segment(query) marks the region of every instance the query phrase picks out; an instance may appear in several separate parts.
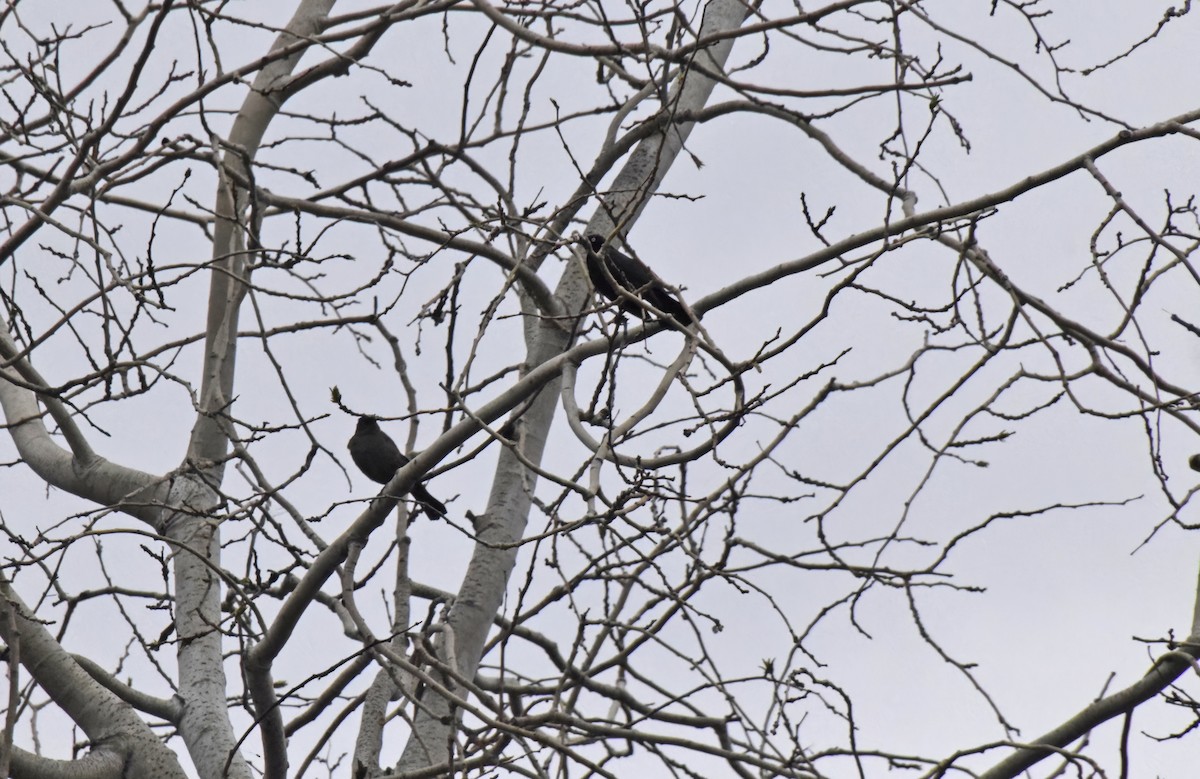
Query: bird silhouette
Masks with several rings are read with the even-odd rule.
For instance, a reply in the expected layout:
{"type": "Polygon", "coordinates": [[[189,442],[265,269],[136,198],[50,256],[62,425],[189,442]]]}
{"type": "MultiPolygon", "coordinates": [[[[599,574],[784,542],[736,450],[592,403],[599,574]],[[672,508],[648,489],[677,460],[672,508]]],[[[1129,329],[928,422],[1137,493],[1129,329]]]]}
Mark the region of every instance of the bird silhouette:
{"type": "MultiPolygon", "coordinates": [[[[411,461],[400,450],[393,440],[380,429],[377,418],[362,415],[358,420],[356,431],[348,443],[348,448],[353,460],[362,473],[375,482],[385,484],[391,481],[397,470],[411,461]]],[[[429,511],[439,516],[446,516],[446,508],[444,504],[433,497],[423,485],[418,483],[411,488],[411,495],[429,511]]]]}
{"type": "Polygon", "coordinates": [[[586,265],[592,285],[598,294],[610,301],[617,303],[620,309],[645,320],[650,312],[637,301],[642,301],[670,316],[685,327],[690,326],[694,321],[685,308],[667,288],[662,280],[644,263],[607,245],[601,235],[589,234],[586,241],[586,265]]]}

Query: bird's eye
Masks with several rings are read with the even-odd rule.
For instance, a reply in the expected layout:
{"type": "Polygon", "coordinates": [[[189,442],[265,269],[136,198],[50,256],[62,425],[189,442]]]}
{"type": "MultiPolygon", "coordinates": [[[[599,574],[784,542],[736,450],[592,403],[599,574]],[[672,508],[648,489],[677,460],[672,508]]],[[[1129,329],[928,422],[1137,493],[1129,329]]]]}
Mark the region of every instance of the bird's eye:
{"type": "Polygon", "coordinates": [[[591,248],[595,251],[600,250],[603,245],[603,241],[602,238],[596,235],[590,235],[588,238],[591,248]]]}

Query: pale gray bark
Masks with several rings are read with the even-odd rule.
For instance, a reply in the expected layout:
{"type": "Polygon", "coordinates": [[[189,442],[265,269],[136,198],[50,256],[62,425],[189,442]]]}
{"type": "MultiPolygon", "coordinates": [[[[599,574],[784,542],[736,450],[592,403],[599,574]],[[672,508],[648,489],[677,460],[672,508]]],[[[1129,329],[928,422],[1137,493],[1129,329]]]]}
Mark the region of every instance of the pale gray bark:
{"type": "MultiPolygon", "coordinates": [[[[463,678],[474,677],[487,635],[503,601],[528,517],[538,476],[521,462],[540,463],[558,406],[559,380],[555,378],[542,388],[520,421],[519,456],[506,449],[500,455],[486,512],[477,526],[481,537],[447,620],[447,632],[453,637],[454,655],[442,658],[463,678]]],[[[603,230],[603,226],[618,220],[626,230],[679,155],[694,123],[666,121],[664,132],[655,134],[638,145],[612,186],[619,195],[605,199],[589,229],[603,230]]],[[[450,764],[453,758],[449,748],[457,720],[454,706],[445,699],[428,693],[417,711],[412,733],[396,769],[400,772],[450,764]]],[[[664,112],[690,112],[702,109],[716,82],[704,73],[719,73],[733,46],[733,37],[727,37],[701,51],[695,58],[700,67],[687,72],[664,112]]],[[[573,333],[560,322],[542,320],[527,326],[527,366],[539,366],[568,350],[573,333]]],[[[737,29],[747,16],[747,6],[738,0],[713,0],[706,6],[700,38],[737,29]]],[[[576,315],[585,307],[590,290],[579,263],[573,263],[556,290],[566,309],[576,315]]],[[[448,677],[444,682],[451,691],[463,694],[448,677]]]]}
{"type": "Polygon", "coordinates": [[[124,763],[122,755],[100,746],[78,760],[62,760],[49,758],[15,747],[11,755],[11,776],[17,779],[124,779],[124,763]]]}
{"type": "MultiPolygon", "coordinates": [[[[244,186],[261,140],[289,93],[287,79],[307,48],[298,46],[289,55],[273,61],[257,74],[227,138],[220,143],[224,159],[214,208],[217,215],[212,254],[215,267],[211,277],[204,367],[199,407],[187,458],[197,471],[187,476],[192,480],[193,501],[171,518],[169,536],[205,558],[182,551],[175,554],[179,687],[185,713],[179,728],[202,777],[249,779],[252,770],[236,750],[236,738],[227,710],[220,605],[222,590],[216,571],[220,569],[220,535],[217,523],[206,514],[217,505],[217,496],[207,486],[221,484],[232,432],[225,414],[233,399],[240,309],[248,290],[253,258],[246,233],[259,227],[247,224],[250,194],[244,186]]],[[[287,769],[286,742],[268,667],[250,664],[245,672],[257,711],[267,777],[284,777],[287,769]]],[[[276,39],[271,51],[280,51],[321,32],[334,0],[301,0],[285,30],[276,39]]]]}
{"type": "MultiPolygon", "coordinates": [[[[365,776],[377,776],[381,771],[380,759],[388,705],[399,697],[402,687],[411,692],[416,680],[398,668],[394,668],[381,653],[375,653],[375,657],[384,667],[380,668],[365,695],[362,710],[362,716],[356,739],[352,765],[356,773],[362,771],[365,776]]],[[[402,655],[408,647],[407,629],[411,624],[412,581],[409,577],[409,560],[410,540],[407,535],[408,517],[406,513],[397,517],[397,553],[395,590],[393,600],[395,615],[392,626],[394,633],[388,644],[393,653],[402,655]]],[[[353,582],[352,570],[343,575],[344,579],[353,582]]],[[[344,595],[352,596],[348,587],[344,587],[344,595]]]]}
{"type": "MultiPolygon", "coordinates": [[[[17,652],[25,669],[97,746],[89,763],[91,777],[120,776],[132,779],[166,779],[186,776],[174,752],[164,744],[131,707],[91,677],[35,618],[6,580],[0,580],[0,636],[9,650],[17,652]]],[[[13,760],[13,768],[19,774],[26,771],[33,777],[65,767],[60,764],[42,764],[28,756],[13,760]]]]}
{"type": "MultiPolygon", "coordinates": [[[[221,482],[231,434],[225,415],[234,395],[238,316],[253,262],[247,248],[245,219],[249,201],[244,183],[262,137],[289,93],[287,80],[313,36],[321,32],[333,0],[304,0],[271,50],[290,52],[260,69],[228,138],[218,143],[224,162],[217,200],[207,338],[199,410],[185,467],[165,479],[107,462],[93,452],[68,412],[46,389],[46,385],[6,332],[0,335],[0,356],[13,365],[1,370],[0,401],[21,458],[49,483],[104,506],[113,506],[146,521],[174,542],[175,605],[181,710],[178,728],[201,777],[251,777],[250,767],[234,748],[237,738],[229,718],[221,625],[220,537],[213,511],[219,503],[214,487],[221,482]],[[49,437],[38,406],[39,398],[57,422],[72,450],[63,450],[49,437]]],[[[72,670],[72,707],[63,706],[87,731],[89,725],[80,719],[96,705],[106,710],[100,720],[132,728],[137,716],[118,718],[109,711],[114,705],[129,709],[97,682],[72,665],[43,665],[39,681],[52,694],[63,686],[58,676],[72,670]]],[[[252,668],[259,709],[266,715],[262,724],[268,776],[282,776],[286,770],[285,744],[268,671],[252,668]]],[[[23,637],[30,657],[65,652],[45,633],[36,649],[23,637]]],[[[157,749],[149,757],[135,756],[137,761],[161,760],[160,752],[175,757],[146,729],[157,749]]],[[[152,768],[134,776],[169,776],[166,768],[152,768]]]]}

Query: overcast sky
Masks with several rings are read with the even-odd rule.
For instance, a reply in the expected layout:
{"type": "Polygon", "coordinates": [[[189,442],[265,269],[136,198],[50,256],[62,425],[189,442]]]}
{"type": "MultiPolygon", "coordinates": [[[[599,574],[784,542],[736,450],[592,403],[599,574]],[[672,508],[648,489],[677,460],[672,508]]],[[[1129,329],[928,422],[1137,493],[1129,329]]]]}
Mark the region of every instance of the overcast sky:
{"type": "MultiPolygon", "coordinates": [[[[755,495],[787,495],[790,503],[750,498],[741,505],[737,533],[785,555],[812,548],[817,520],[835,542],[896,534],[945,542],[998,512],[1037,512],[1003,519],[954,547],[943,571],[981,592],[919,590],[921,624],[954,659],[965,664],[1024,738],[1034,738],[1101,695],[1136,681],[1164,647],[1139,640],[1187,635],[1196,594],[1197,548],[1193,533],[1167,521],[1172,509],[1150,465],[1159,456],[1172,496],[1181,500],[1198,479],[1185,463],[1200,441],[1168,416],[1137,417],[1135,400],[1094,379],[1074,385],[1078,405],[1124,418],[1082,412],[1070,398],[1019,421],[981,413],[960,438],[1019,433],[930,466],[929,450],[909,436],[845,500],[788,474],[834,485],[862,472],[908,424],[903,403],[920,410],[951,387],[980,354],[963,349],[927,354],[908,378],[837,396],[805,419],[752,484],[755,495]]],[[[877,227],[887,215],[888,199],[850,175],[796,128],[755,115],[733,115],[698,126],[656,198],[628,236],[630,248],[692,300],[821,248],[802,218],[801,195],[817,216],[836,206],[824,233],[832,242],[877,227]]],[[[1158,37],[1092,74],[1061,73],[1064,91],[1095,115],[1048,98],[1019,73],[907,15],[903,42],[927,64],[939,54],[973,79],[942,90],[939,103],[970,143],[966,149],[944,118],[935,123],[917,169],[904,180],[922,211],[1000,191],[1116,135],[1194,109],[1200,23],[1193,14],[1168,24],[1158,37]]],[[[839,683],[853,697],[863,748],[939,756],[1006,737],[987,701],[921,638],[902,591],[877,587],[823,620],[804,643],[812,658],[793,661],[839,683]]],[[[958,290],[955,253],[931,242],[918,242],[880,258],[790,353],[746,377],[751,391],[783,385],[825,361],[837,362],[786,392],[722,446],[731,460],[746,461],[779,430],[773,421],[803,409],[828,381],[866,381],[900,368],[923,342],[962,343],[961,332],[944,338],[922,323],[902,320],[880,290],[898,300],[946,306],[958,290]]],[[[1099,274],[1090,268],[1089,243],[1113,248],[1118,236],[1142,237],[1127,219],[1095,236],[1113,202],[1092,177],[1078,172],[1008,203],[978,223],[976,239],[1016,283],[1102,333],[1113,330],[1149,250],[1125,249],[1099,274]]],[[[400,87],[367,68],[324,82],[287,105],[294,114],[364,115],[368,100],[438,141],[456,141],[463,113],[462,77],[473,64],[481,74],[467,114],[477,116],[508,42],[475,53],[488,29],[466,13],[433,19],[392,29],[368,61],[411,85],[400,87]]],[[[286,494],[330,538],[356,516],[376,487],[352,469],[344,449],[354,421],[328,401],[335,384],[352,410],[396,417],[407,409],[385,344],[358,345],[343,331],[280,339],[274,355],[291,375],[298,404],[329,451],[286,494]]],[[[782,663],[793,648],[774,606],[798,629],[860,584],[848,576],[771,569],[752,577],[775,602],[714,582],[696,601],[725,627],[704,640],[726,676],[754,675],[768,657],[782,663]]],[[[164,473],[181,462],[194,416],[181,384],[92,410],[94,446],[115,462],[164,473]]],[[[781,326],[786,336],[817,315],[831,289],[850,272],[830,263],[712,309],[703,320],[713,341],[735,360],[749,359],[781,326]]],[[[444,330],[416,317],[463,258],[410,243],[433,258],[406,279],[394,274],[360,296],[356,314],[400,296],[385,324],[397,335],[424,406],[435,406],[444,376],[444,330]]],[[[1117,57],[1154,30],[1169,3],[1041,3],[1054,14],[1037,22],[1065,69],[1081,70],[1117,57]]],[[[1195,195],[1200,166],[1194,139],[1179,136],[1136,144],[1103,158],[1098,167],[1134,208],[1161,227],[1166,189],[1177,206],[1195,195]]],[[[607,115],[530,135],[513,165],[515,202],[563,205],[608,129],[607,115]]],[[[1196,284],[1178,272],[1152,289],[1134,345],[1179,387],[1200,388],[1197,337],[1169,319],[1171,313],[1200,324],[1196,284]]],[[[1054,76],[1025,19],[1006,4],[947,0],[920,4],[927,15],[1053,88],[1054,76]]],[[[818,89],[890,82],[892,62],[821,52],[772,36],[768,57],[741,78],[782,88],[818,89]]],[[[313,169],[322,189],[369,168],[370,162],[323,142],[296,140],[320,129],[295,117],[275,124],[259,161],[313,169]]],[[[87,507],[51,489],[18,463],[0,470],[3,522],[26,539],[87,507]]],[[[339,223],[322,235],[315,221],[300,228],[314,255],[343,256],[320,267],[326,288],[349,289],[377,272],[382,251],[374,229],[339,223]]],[[[896,100],[878,97],[817,123],[852,157],[886,179],[893,173],[878,147],[896,125],[896,100]]],[[[924,425],[928,440],[940,442],[1015,371],[1049,372],[1054,368],[1043,349],[1003,355],[972,379],[924,425]]],[[[530,122],[607,102],[590,63],[559,58],[530,92],[530,122]]],[[[278,425],[296,421],[269,359],[248,341],[239,362],[237,415],[249,424],[278,425]]],[[[423,519],[414,529],[413,578],[454,592],[473,547],[466,533],[423,519]]],[[[495,448],[432,481],[457,523],[486,506],[495,448]]],[[[641,347],[652,360],[625,362],[617,412],[635,409],[683,341],[665,332],[641,347]]],[[[181,284],[146,343],[166,342],[203,329],[206,276],[181,284]]],[[[512,294],[476,358],[476,378],[522,358],[520,327],[512,294]]],[[[1195,769],[1195,744],[1134,739],[1137,776],[1185,776],[1195,769]]],[[[127,637],[106,627],[114,611],[105,607],[77,618],[66,644],[117,661],[127,637]]],[[[307,440],[295,431],[254,442],[256,460],[278,481],[297,470],[308,453],[307,440]]],[[[208,208],[215,185],[211,168],[193,164],[190,180],[171,166],[141,184],[148,198],[180,188],[208,208]]],[[[199,228],[164,224],[156,234],[156,254],[173,262],[203,262],[211,250],[199,228]]],[[[501,271],[476,258],[461,292],[466,333],[501,286],[501,271]]],[[[411,149],[404,135],[378,123],[341,131],[380,164],[411,149]]],[[[847,553],[855,563],[903,567],[930,563],[941,548],[895,543],[847,553]]],[[[218,36],[227,70],[261,56],[270,34],[221,26],[218,36]]],[[[104,540],[123,572],[154,587],[160,569],[135,538],[104,540]]],[[[57,383],[88,370],[65,336],[39,349],[34,362],[57,383]]],[[[587,455],[561,419],[553,429],[547,467],[568,478],[587,455]]],[[[351,643],[312,641],[285,657],[298,678],[346,654],[351,643]]],[[[1031,380],[1006,393],[995,409],[1018,417],[1050,399],[1061,387],[1031,380]]],[[[195,37],[181,15],[167,30],[155,64],[195,59],[195,37]]],[[[1161,737],[1190,718],[1157,701],[1138,711],[1133,729],[1161,737]]],[[[56,575],[67,590],[97,586],[96,565],[82,543],[56,575]]],[[[815,709],[803,740],[814,749],[844,743],[844,724],[815,709]]],[[[317,316],[310,307],[261,295],[261,316],[268,327],[317,316]]],[[[145,255],[150,235],[147,217],[114,212],[130,254],[145,255]]],[[[18,274],[38,263],[47,285],[62,271],[32,244],[2,285],[27,289],[18,274]]],[[[294,175],[264,169],[259,183],[282,194],[305,196],[313,189],[294,175]]],[[[929,119],[928,101],[903,98],[904,122],[914,142],[929,119]]],[[[68,22],[59,8],[29,6],[23,21],[33,29],[68,22]]],[[[186,381],[198,380],[200,347],[185,348],[171,370],[186,381]]],[[[723,469],[703,462],[690,478],[697,495],[716,488],[723,469]]],[[[298,234],[295,219],[282,215],[267,224],[267,240],[281,243],[298,234]]],[[[543,547],[526,549],[512,590],[546,571],[531,560],[543,547]]],[[[60,70],[68,83],[93,63],[79,46],[60,70]]],[[[730,63],[743,66],[762,54],[761,40],[737,44],[730,63]]],[[[507,182],[507,145],[478,153],[507,182]]],[[[322,612],[305,624],[314,636],[339,634],[340,625],[322,612]]],[[[1005,296],[992,288],[982,298],[990,322],[1007,310],[1005,296]]],[[[541,270],[552,287],[571,255],[564,247],[541,270]]],[[[629,445],[645,455],[672,441],[670,430],[629,445]]],[[[256,279],[274,290],[299,290],[300,285],[268,272],[256,279]]],[[[438,435],[441,417],[421,421],[418,449],[438,435]]],[[[55,312],[31,300],[25,313],[44,327],[55,312]]],[[[242,92],[226,88],[207,107],[236,107],[242,92]]],[[[69,22],[82,25],[97,7],[72,2],[69,22]]],[[[803,110],[818,114],[846,100],[814,97],[803,110]]],[[[602,365],[595,359],[580,370],[588,393],[602,365]]],[[[569,636],[576,625],[566,618],[537,628],[569,636]]],[[[676,386],[667,407],[686,414],[688,398],[676,386]]],[[[583,517],[583,502],[569,500],[561,520],[583,517]]],[[[480,187],[458,167],[449,174],[457,186],[480,187]]],[[[229,472],[226,488],[246,494],[241,472],[229,472]]],[[[204,135],[192,116],[169,129],[204,135]]],[[[0,460],[17,459],[10,441],[0,436],[0,460]]],[[[207,116],[217,133],[228,129],[230,115],[207,116]]],[[[789,14],[788,3],[766,3],[766,16],[789,14]]],[[[1101,742],[1119,733],[1116,720],[1096,734],[1101,742]]],[[[228,13],[265,14],[261,6],[227,8],[228,13]]],[[[69,300],[77,278],[53,288],[69,300]]],[[[1196,511],[1185,503],[1179,519],[1196,523],[1196,511]]],[[[543,482],[539,497],[556,498],[560,490],[543,482]]],[[[384,426],[402,441],[407,428],[396,422],[384,426]]],[[[375,589],[380,625],[387,594],[375,589]]],[[[519,74],[539,64],[529,57],[516,63],[519,74]]],[[[711,104],[737,97],[718,87],[711,104]]],[[[1081,351],[1063,350],[1078,369],[1081,351]]],[[[548,574],[535,592],[558,584],[548,574]]],[[[611,468],[605,485],[621,489],[611,468]]],[[[145,617],[157,632],[163,615],[145,617]]],[[[1096,753],[1116,766],[1112,749],[1096,753]]]]}

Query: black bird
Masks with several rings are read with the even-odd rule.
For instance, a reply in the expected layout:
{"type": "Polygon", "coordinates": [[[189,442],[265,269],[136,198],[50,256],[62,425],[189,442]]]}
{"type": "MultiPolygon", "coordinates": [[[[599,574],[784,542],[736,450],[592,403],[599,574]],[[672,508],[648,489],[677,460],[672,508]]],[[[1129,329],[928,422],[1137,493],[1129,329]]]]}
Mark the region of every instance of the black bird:
{"type": "MultiPolygon", "coordinates": [[[[397,470],[409,462],[409,458],[404,455],[392,439],[380,429],[377,418],[362,415],[358,420],[356,431],[347,444],[353,460],[360,470],[370,479],[378,483],[387,484],[394,476],[397,470]]],[[[446,506],[433,497],[422,484],[417,483],[411,489],[411,495],[429,511],[439,516],[446,516],[446,506]]]]}
{"type": "Polygon", "coordinates": [[[652,270],[638,259],[626,255],[607,245],[601,235],[591,234],[587,236],[587,258],[586,265],[591,282],[597,293],[606,299],[617,303],[621,310],[632,313],[642,319],[646,319],[649,311],[629,297],[641,300],[673,318],[686,328],[693,323],[693,319],[652,270]]]}

